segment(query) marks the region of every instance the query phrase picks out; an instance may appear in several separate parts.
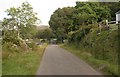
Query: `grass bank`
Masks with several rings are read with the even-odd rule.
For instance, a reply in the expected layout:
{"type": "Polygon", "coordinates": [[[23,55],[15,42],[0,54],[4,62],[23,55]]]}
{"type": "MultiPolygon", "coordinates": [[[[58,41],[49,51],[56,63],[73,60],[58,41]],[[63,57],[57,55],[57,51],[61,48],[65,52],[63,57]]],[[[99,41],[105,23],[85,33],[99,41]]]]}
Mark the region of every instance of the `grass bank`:
{"type": "Polygon", "coordinates": [[[2,76],[2,53],[1,44],[0,47],[0,76],[2,76]]]}
{"type": "Polygon", "coordinates": [[[115,76],[118,75],[118,65],[112,64],[104,60],[100,60],[93,57],[95,56],[93,56],[89,53],[87,52],[83,52],[79,49],[78,49],[73,45],[61,45],[61,47],[67,50],[78,57],[79,58],[83,60],[90,65],[95,69],[101,72],[102,74],[107,75],[113,75],[113,77],[117,77],[115,76]]]}
{"type": "Polygon", "coordinates": [[[26,52],[22,53],[24,52],[20,53],[16,52],[12,53],[12,56],[11,54],[8,58],[4,59],[3,58],[2,65],[2,75],[35,75],[37,71],[40,64],[41,59],[44,51],[47,45],[48,44],[43,44],[43,45],[38,47],[37,51],[30,51],[26,52]]]}
{"type": "Polygon", "coordinates": [[[76,55],[98,70],[100,70],[103,74],[112,75],[118,75],[118,52],[119,54],[118,48],[119,44],[118,46],[119,39],[118,30],[118,26],[114,24],[110,25],[110,28],[109,29],[105,28],[102,28],[100,32],[100,30],[97,25],[98,24],[94,24],[86,26],[81,26],[80,29],[74,32],[69,33],[68,43],[67,41],[63,47],[64,48],[68,50],[72,53],[76,55]]]}

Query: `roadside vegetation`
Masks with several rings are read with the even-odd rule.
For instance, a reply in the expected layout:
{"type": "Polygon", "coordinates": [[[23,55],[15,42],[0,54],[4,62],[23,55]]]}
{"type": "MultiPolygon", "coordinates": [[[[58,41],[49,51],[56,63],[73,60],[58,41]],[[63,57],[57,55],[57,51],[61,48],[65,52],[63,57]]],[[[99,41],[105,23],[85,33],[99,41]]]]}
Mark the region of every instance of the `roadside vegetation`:
{"type": "Polygon", "coordinates": [[[2,68],[3,66],[2,73],[4,75],[35,75],[39,67],[42,56],[47,45],[46,43],[42,45],[35,47],[38,49],[36,50],[32,50],[27,52],[23,51],[25,52],[13,52],[9,54],[9,55],[8,57],[8,52],[6,53],[5,54],[3,50],[3,54],[3,58],[4,56],[2,64],[3,65],[2,68]],[[5,56],[7,53],[7,57],[5,56]]]}
{"type": "Polygon", "coordinates": [[[76,48],[72,45],[73,46],[62,45],[61,47],[69,51],[74,54],[78,57],[83,60],[90,65],[95,69],[98,71],[99,71],[104,75],[113,75],[113,77],[117,77],[119,71],[117,70],[119,69],[117,64],[111,63],[107,61],[103,60],[97,59],[92,55],[89,53],[84,51],[84,52],[80,50],[82,49],[78,49],[76,48]]]}
{"type": "Polygon", "coordinates": [[[21,6],[17,7],[12,7],[6,10],[7,16],[1,21],[1,25],[0,26],[2,29],[2,75],[35,75],[40,64],[41,59],[45,49],[47,45],[47,43],[43,42],[41,42],[39,38],[38,40],[35,36],[37,32],[37,31],[36,27],[39,21],[39,20],[36,15],[37,15],[33,10],[32,6],[27,2],[23,2],[21,6]]]}
{"type": "Polygon", "coordinates": [[[108,24],[109,21],[115,21],[115,13],[120,10],[120,2],[115,3],[99,2],[81,2],[77,1],[75,7],[69,7],[59,8],[56,10],[54,12],[51,16],[49,23],[51,28],[57,39],[58,42],[59,40],[62,44],[63,42],[65,43],[62,47],[69,50],[73,53],[87,62],[97,69],[103,72],[103,74],[114,75],[112,76],[118,75],[118,37],[118,26],[115,24],[108,24]],[[116,8],[113,8],[114,7],[116,8]]]}
{"type": "Polygon", "coordinates": [[[68,50],[72,53],[83,59],[98,70],[102,72],[103,74],[118,75],[118,44],[119,40],[118,27],[114,24],[108,24],[108,21],[114,21],[115,19],[115,13],[120,10],[120,2],[111,3],[97,2],[81,2],[77,1],[75,7],[69,7],[59,8],[54,11],[50,18],[49,24],[50,28],[43,30],[37,30],[36,28],[40,21],[41,20],[37,18],[37,13],[34,12],[32,6],[27,2],[22,3],[22,5],[18,7],[12,7],[6,10],[7,15],[4,19],[0,21],[0,27],[2,30],[2,71],[3,75],[34,75],[37,71],[41,58],[45,48],[48,45],[44,43],[49,43],[50,41],[54,41],[58,43],[65,43],[62,47],[68,50]]]}
{"type": "Polygon", "coordinates": [[[118,47],[118,28],[113,26],[110,26],[115,28],[112,29],[107,31],[103,31],[99,34],[97,34],[97,28],[92,28],[93,31],[89,33],[84,37],[83,37],[79,43],[80,44],[75,43],[75,42],[71,44],[67,43],[61,46],[62,47],[66,49],[77,56],[85,61],[92,66],[97,70],[101,72],[106,75],[118,75],[118,49],[117,51],[118,47]]]}
{"type": "Polygon", "coordinates": [[[0,38],[0,76],[2,76],[2,40],[0,38]]]}

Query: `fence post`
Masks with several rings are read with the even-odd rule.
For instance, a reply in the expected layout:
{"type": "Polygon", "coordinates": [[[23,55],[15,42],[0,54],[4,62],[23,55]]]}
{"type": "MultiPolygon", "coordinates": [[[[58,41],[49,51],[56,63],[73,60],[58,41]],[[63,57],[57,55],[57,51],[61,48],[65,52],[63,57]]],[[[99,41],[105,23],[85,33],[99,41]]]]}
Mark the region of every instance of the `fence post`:
{"type": "Polygon", "coordinates": [[[118,23],[118,31],[120,28],[120,23],[118,23]]]}

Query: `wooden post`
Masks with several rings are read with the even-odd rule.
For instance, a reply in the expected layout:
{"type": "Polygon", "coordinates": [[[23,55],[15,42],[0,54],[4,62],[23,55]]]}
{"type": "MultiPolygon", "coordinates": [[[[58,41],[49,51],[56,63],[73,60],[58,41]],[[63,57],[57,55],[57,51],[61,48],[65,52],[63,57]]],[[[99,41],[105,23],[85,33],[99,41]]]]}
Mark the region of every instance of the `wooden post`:
{"type": "Polygon", "coordinates": [[[101,30],[102,26],[101,22],[97,25],[99,25],[99,30],[101,34],[101,30]]]}
{"type": "Polygon", "coordinates": [[[106,20],[106,25],[108,30],[110,27],[109,23],[108,25],[108,20],[106,20]]]}
{"type": "Polygon", "coordinates": [[[120,20],[118,24],[118,29],[120,29],[120,20]]]}

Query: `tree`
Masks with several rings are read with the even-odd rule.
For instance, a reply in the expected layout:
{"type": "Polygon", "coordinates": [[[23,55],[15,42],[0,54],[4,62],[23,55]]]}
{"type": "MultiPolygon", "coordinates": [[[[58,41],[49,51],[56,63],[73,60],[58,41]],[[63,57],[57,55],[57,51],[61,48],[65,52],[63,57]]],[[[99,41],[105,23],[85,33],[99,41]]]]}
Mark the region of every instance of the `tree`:
{"type": "Polygon", "coordinates": [[[38,30],[38,31],[35,36],[36,38],[43,39],[51,40],[49,39],[53,37],[52,31],[49,27],[49,29],[38,30]]]}
{"type": "Polygon", "coordinates": [[[76,2],[76,6],[75,6],[77,10],[76,13],[77,14],[84,12],[84,13],[82,14],[87,13],[87,17],[88,17],[87,21],[90,23],[93,22],[91,23],[95,22],[99,22],[105,19],[109,19],[109,21],[111,17],[110,13],[110,9],[108,7],[104,6],[100,6],[100,3],[96,2],[88,2],[90,3],[82,2],[76,2]]]}
{"type": "Polygon", "coordinates": [[[13,7],[9,9],[6,10],[8,17],[9,18],[5,18],[3,21],[3,25],[2,26],[7,29],[13,29],[17,31],[17,33],[18,39],[20,37],[24,39],[27,38],[32,38],[32,37],[36,32],[36,26],[35,26],[38,19],[36,16],[36,13],[33,12],[33,8],[31,6],[28,2],[23,2],[21,6],[17,8],[13,7]]]}
{"type": "Polygon", "coordinates": [[[98,22],[102,21],[103,20],[107,20],[105,19],[110,20],[111,20],[110,9],[106,7],[98,7],[95,9],[97,16],[98,14],[98,22]]]}
{"type": "Polygon", "coordinates": [[[60,9],[59,7],[53,14],[53,16],[52,14],[49,22],[50,26],[50,27],[53,31],[53,32],[56,36],[57,39],[62,42],[63,40],[64,38],[65,40],[67,33],[68,35],[68,32],[72,30],[73,23],[72,25],[73,22],[72,17],[73,11],[74,13],[74,8],[72,7],[67,7],[60,9]]]}
{"type": "Polygon", "coordinates": [[[68,35],[69,32],[79,30],[79,29],[82,25],[84,26],[88,26],[88,24],[93,24],[99,22],[103,20],[108,19],[110,20],[111,16],[110,13],[110,9],[108,7],[104,6],[100,6],[100,3],[96,2],[95,3],[93,2],[88,3],[84,2],[76,2],[76,6],[74,7],[65,7],[61,9],[59,8],[56,10],[55,11],[51,16],[49,23],[50,27],[53,31],[54,35],[55,34],[57,39],[61,39],[61,41],[69,36],[68,35]]]}
{"type": "Polygon", "coordinates": [[[106,7],[110,9],[111,19],[113,21],[115,21],[116,18],[115,13],[119,11],[120,9],[119,5],[120,7],[120,1],[118,2],[100,2],[100,6],[102,6],[106,7]]]}

